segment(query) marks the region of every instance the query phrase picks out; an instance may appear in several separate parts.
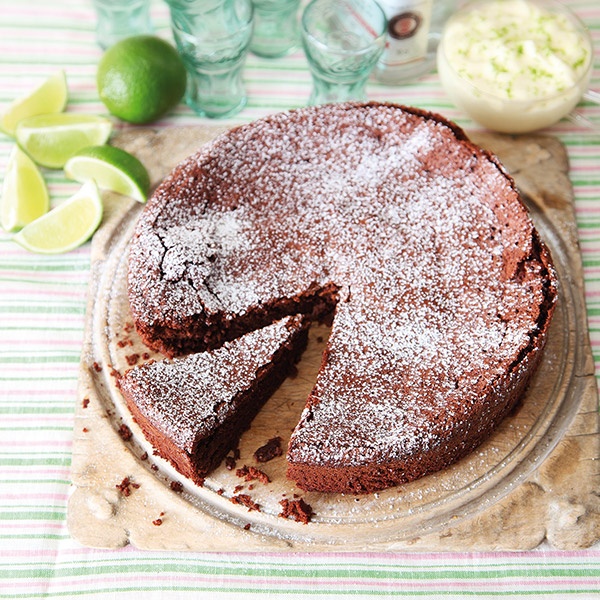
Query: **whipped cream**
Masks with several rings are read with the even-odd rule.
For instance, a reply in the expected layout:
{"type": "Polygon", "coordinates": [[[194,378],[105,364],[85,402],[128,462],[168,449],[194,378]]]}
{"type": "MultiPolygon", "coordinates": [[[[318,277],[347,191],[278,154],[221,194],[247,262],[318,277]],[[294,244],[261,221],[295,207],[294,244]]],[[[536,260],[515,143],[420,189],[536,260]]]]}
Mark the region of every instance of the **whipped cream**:
{"type": "Polygon", "coordinates": [[[498,131],[520,132],[540,128],[554,123],[571,110],[580,99],[589,82],[592,52],[590,39],[585,29],[572,14],[550,3],[538,3],[527,0],[494,0],[476,4],[451,18],[445,30],[438,57],[438,70],[443,84],[452,99],[478,122],[498,131]]]}

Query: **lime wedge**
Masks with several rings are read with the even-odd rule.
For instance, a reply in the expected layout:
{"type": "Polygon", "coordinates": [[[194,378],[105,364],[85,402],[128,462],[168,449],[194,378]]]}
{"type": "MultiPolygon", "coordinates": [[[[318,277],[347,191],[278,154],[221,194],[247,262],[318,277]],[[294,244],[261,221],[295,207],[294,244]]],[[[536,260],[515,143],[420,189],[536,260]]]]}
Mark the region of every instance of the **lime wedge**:
{"type": "Polygon", "coordinates": [[[16,138],[19,145],[34,161],[40,165],[51,168],[62,168],[68,159],[74,154],[85,147],[105,143],[110,135],[112,128],[112,123],[107,119],[99,116],[68,113],[38,115],[22,120],[18,124],[15,131],[16,138]]]}
{"type": "Polygon", "coordinates": [[[37,166],[25,153],[15,146],[9,158],[4,180],[2,194],[0,201],[0,224],[5,231],[12,232],[18,230],[47,212],[49,208],[49,196],[45,181],[37,166]]]}
{"type": "Polygon", "coordinates": [[[92,235],[98,227],[102,219],[103,207],[98,188],[95,182],[91,181],[84,184],[79,191],[52,210],[30,223],[13,236],[13,240],[30,251],[42,254],[56,254],[70,251],[86,242],[92,235]]]}
{"type": "Polygon", "coordinates": [[[66,177],[83,183],[89,180],[95,180],[100,188],[107,189],[133,198],[141,203],[146,202],[150,185],[149,175],[144,165],[134,156],[118,147],[106,145],[88,147],[77,153],[66,162],[64,169],[66,177]]]}
{"type": "Polygon", "coordinates": [[[68,97],[68,92],[66,78],[64,71],[60,70],[26,96],[15,100],[10,104],[5,112],[0,115],[0,129],[9,135],[14,136],[17,123],[23,119],[40,114],[53,113],[59,113],[63,111],[67,103],[68,97]]]}

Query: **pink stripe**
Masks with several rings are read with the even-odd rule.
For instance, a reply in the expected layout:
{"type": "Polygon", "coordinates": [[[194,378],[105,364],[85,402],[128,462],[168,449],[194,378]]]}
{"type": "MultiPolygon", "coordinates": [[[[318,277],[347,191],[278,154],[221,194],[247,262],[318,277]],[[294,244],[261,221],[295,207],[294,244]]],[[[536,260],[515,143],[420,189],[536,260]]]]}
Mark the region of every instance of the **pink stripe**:
{"type": "MultiPolygon", "coordinates": [[[[59,469],[51,467],[41,469],[37,468],[27,468],[26,470],[27,476],[52,476],[57,478],[66,479],[70,472],[70,467],[66,466],[65,468],[59,469]]],[[[23,469],[23,467],[19,465],[18,469],[23,469]]]]}
{"type": "Polygon", "coordinates": [[[5,397],[9,396],[16,399],[22,397],[27,398],[40,397],[44,398],[48,397],[67,398],[76,394],[76,390],[64,388],[54,389],[47,389],[48,382],[40,382],[40,385],[46,386],[42,389],[38,389],[34,388],[10,390],[7,390],[5,397]]]}
{"type": "MultiPolygon", "coordinates": [[[[49,300],[53,298],[57,299],[82,298],[86,297],[84,293],[77,295],[73,293],[73,289],[54,289],[50,287],[44,287],[43,292],[44,296],[49,300]]],[[[36,283],[23,283],[20,287],[16,287],[14,284],[10,286],[3,283],[4,290],[6,290],[9,295],[19,295],[27,286],[34,285],[39,285],[39,281],[36,283]]],[[[39,276],[40,281],[43,281],[43,277],[39,276]]]]}
{"type": "MultiPolygon", "coordinates": [[[[391,579],[387,580],[369,579],[346,579],[317,577],[317,586],[328,591],[359,590],[394,590],[421,591],[468,590],[509,589],[517,591],[537,589],[568,590],[572,590],[574,586],[584,588],[590,585],[590,578],[566,578],[550,577],[542,579],[503,578],[499,571],[499,577],[488,580],[454,580],[443,578],[426,581],[416,581],[412,579],[391,579]]],[[[246,577],[221,575],[217,578],[213,575],[188,575],[177,572],[177,585],[198,584],[215,589],[220,589],[223,585],[247,588],[251,581],[252,589],[260,591],[261,587],[281,589],[296,588],[315,589],[315,582],[313,578],[246,577]]],[[[139,573],[120,573],[117,583],[114,576],[97,576],[79,577],[75,580],[61,579],[61,590],[78,589],[85,586],[101,585],[107,587],[114,585],[121,587],[131,582],[132,585],[139,584],[139,573]]],[[[144,585],[161,586],[167,581],[173,581],[167,574],[144,573],[144,585]]],[[[36,581],[27,583],[30,585],[36,581]]]]}
{"type": "Polygon", "coordinates": [[[11,447],[34,448],[53,448],[70,449],[72,446],[72,440],[62,440],[64,441],[47,439],[37,440],[32,440],[24,439],[26,440],[13,439],[10,444],[11,447]]]}
{"type": "Polygon", "coordinates": [[[25,499],[32,500],[41,500],[45,501],[49,500],[61,502],[66,502],[68,499],[68,494],[60,494],[56,493],[40,494],[42,493],[32,494],[28,493],[22,494],[3,494],[3,499],[10,500],[15,500],[20,504],[24,504],[25,499]]]}
{"type": "MultiPolygon", "coordinates": [[[[5,424],[9,424],[12,426],[19,426],[23,424],[31,425],[32,416],[19,413],[15,414],[2,415],[2,422],[5,424]]],[[[59,425],[67,422],[72,423],[72,416],[65,417],[64,415],[55,415],[46,413],[43,417],[44,424],[47,425],[54,424],[59,425]]],[[[5,445],[3,440],[0,440],[0,445],[5,445]]]]}
{"type": "MultiPolygon", "coordinates": [[[[21,532],[26,531],[36,531],[39,527],[39,523],[24,521],[10,521],[3,521],[2,528],[5,529],[13,529],[21,532]]],[[[12,549],[4,551],[0,547],[0,556],[15,557],[20,557],[31,559],[32,556],[39,556],[38,551],[16,551],[12,549]]],[[[64,524],[60,522],[50,521],[45,521],[42,530],[64,530],[64,524]]],[[[57,555],[57,551],[52,554],[57,555]]]]}
{"type": "Polygon", "coordinates": [[[37,3],[33,6],[23,3],[16,4],[8,4],[2,8],[3,17],[17,17],[25,22],[35,22],[35,20],[52,18],[54,20],[64,19],[69,21],[78,20],[90,20],[93,16],[93,11],[91,7],[87,10],[77,10],[76,6],[61,10],[53,7],[51,8],[41,3],[37,3]],[[29,21],[29,19],[34,19],[34,21],[29,21]]]}

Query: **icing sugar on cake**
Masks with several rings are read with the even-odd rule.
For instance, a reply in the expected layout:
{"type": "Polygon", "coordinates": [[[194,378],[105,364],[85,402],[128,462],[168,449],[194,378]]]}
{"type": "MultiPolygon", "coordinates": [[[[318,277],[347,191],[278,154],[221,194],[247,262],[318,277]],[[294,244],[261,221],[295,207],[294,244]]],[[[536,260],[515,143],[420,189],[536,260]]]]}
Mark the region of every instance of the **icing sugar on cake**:
{"type": "Polygon", "coordinates": [[[417,478],[450,464],[485,440],[522,394],[540,358],[556,297],[556,284],[549,253],[540,240],[510,178],[495,158],[471,143],[457,126],[427,112],[386,104],[335,104],[281,113],[228,132],[177,167],[156,192],[140,217],[131,246],[129,280],[130,304],[139,333],[148,345],[171,356],[213,348],[290,314],[300,313],[319,319],[335,309],[332,330],[320,373],[288,448],[289,476],[305,489],[341,492],[367,492],[417,478]]]}
{"type": "Polygon", "coordinates": [[[247,334],[213,351],[201,352],[172,360],[152,361],[129,369],[118,381],[118,385],[136,421],[159,454],[171,462],[180,472],[198,483],[223,460],[228,451],[235,447],[241,435],[263,404],[289,373],[307,343],[307,324],[301,315],[285,318],[265,328],[247,334]]]}

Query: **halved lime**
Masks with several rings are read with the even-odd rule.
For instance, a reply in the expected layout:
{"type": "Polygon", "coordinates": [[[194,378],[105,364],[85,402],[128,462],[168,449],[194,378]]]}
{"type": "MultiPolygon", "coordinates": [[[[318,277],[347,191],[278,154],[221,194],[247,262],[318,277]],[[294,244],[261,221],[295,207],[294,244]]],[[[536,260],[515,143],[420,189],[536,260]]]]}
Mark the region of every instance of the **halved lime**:
{"type": "Polygon", "coordinates": [[[94,179],[100,188],[107,189],[133,198],[140,202],[146,202],[150,184],[149,175],[144,165],[133,155],[120,148],[107,145],[87,147],[77,153],[68,160],[64,168],[66,177],[82,182],[94,179]]]}
{"type": "Polygon", "coordinates": [[[91,181],[86,183],[71,197],[44,215],[29,224],[13,236],[13,240],[30,251],[42,254],[55,254],[67,252],[85,243],[92,235],[101,223],[103,211],[103,207],[98,188],[95,182],[91,181]]]}
{"type": "Polygon", "coordinates": [[[14,136],[16,127],[19,121],[39,114],[58,113],[62,112],[67,104],[68,96],[67,82],[64,71],[60,70],[49,78],[27,95],[12,102],[4,113],[0,114],[0,129],[9,135],[14,136]]]}
{"type": "Polygon", "coordinates": [[[15,131],[16,138],[19,145],[37,164],[52,168],[62,168],[68,159],[74,154],[83,148],[94,145],[103,144],[107,141],[112,130],[112,123],[108,119],[93,115],[86,115],[69,113],[39,115],[22,120],[18,124],[15,131]]]}
{"type": "Polygon", "coordinates": [[[9,158],[5,175],[0,203],[0,224],[5,231],[12,232],[18,230],[47,212],[49,208],[49,197],[47,187],[44,178],[35,163],[25,153],[15,146],[9,158]]]}

